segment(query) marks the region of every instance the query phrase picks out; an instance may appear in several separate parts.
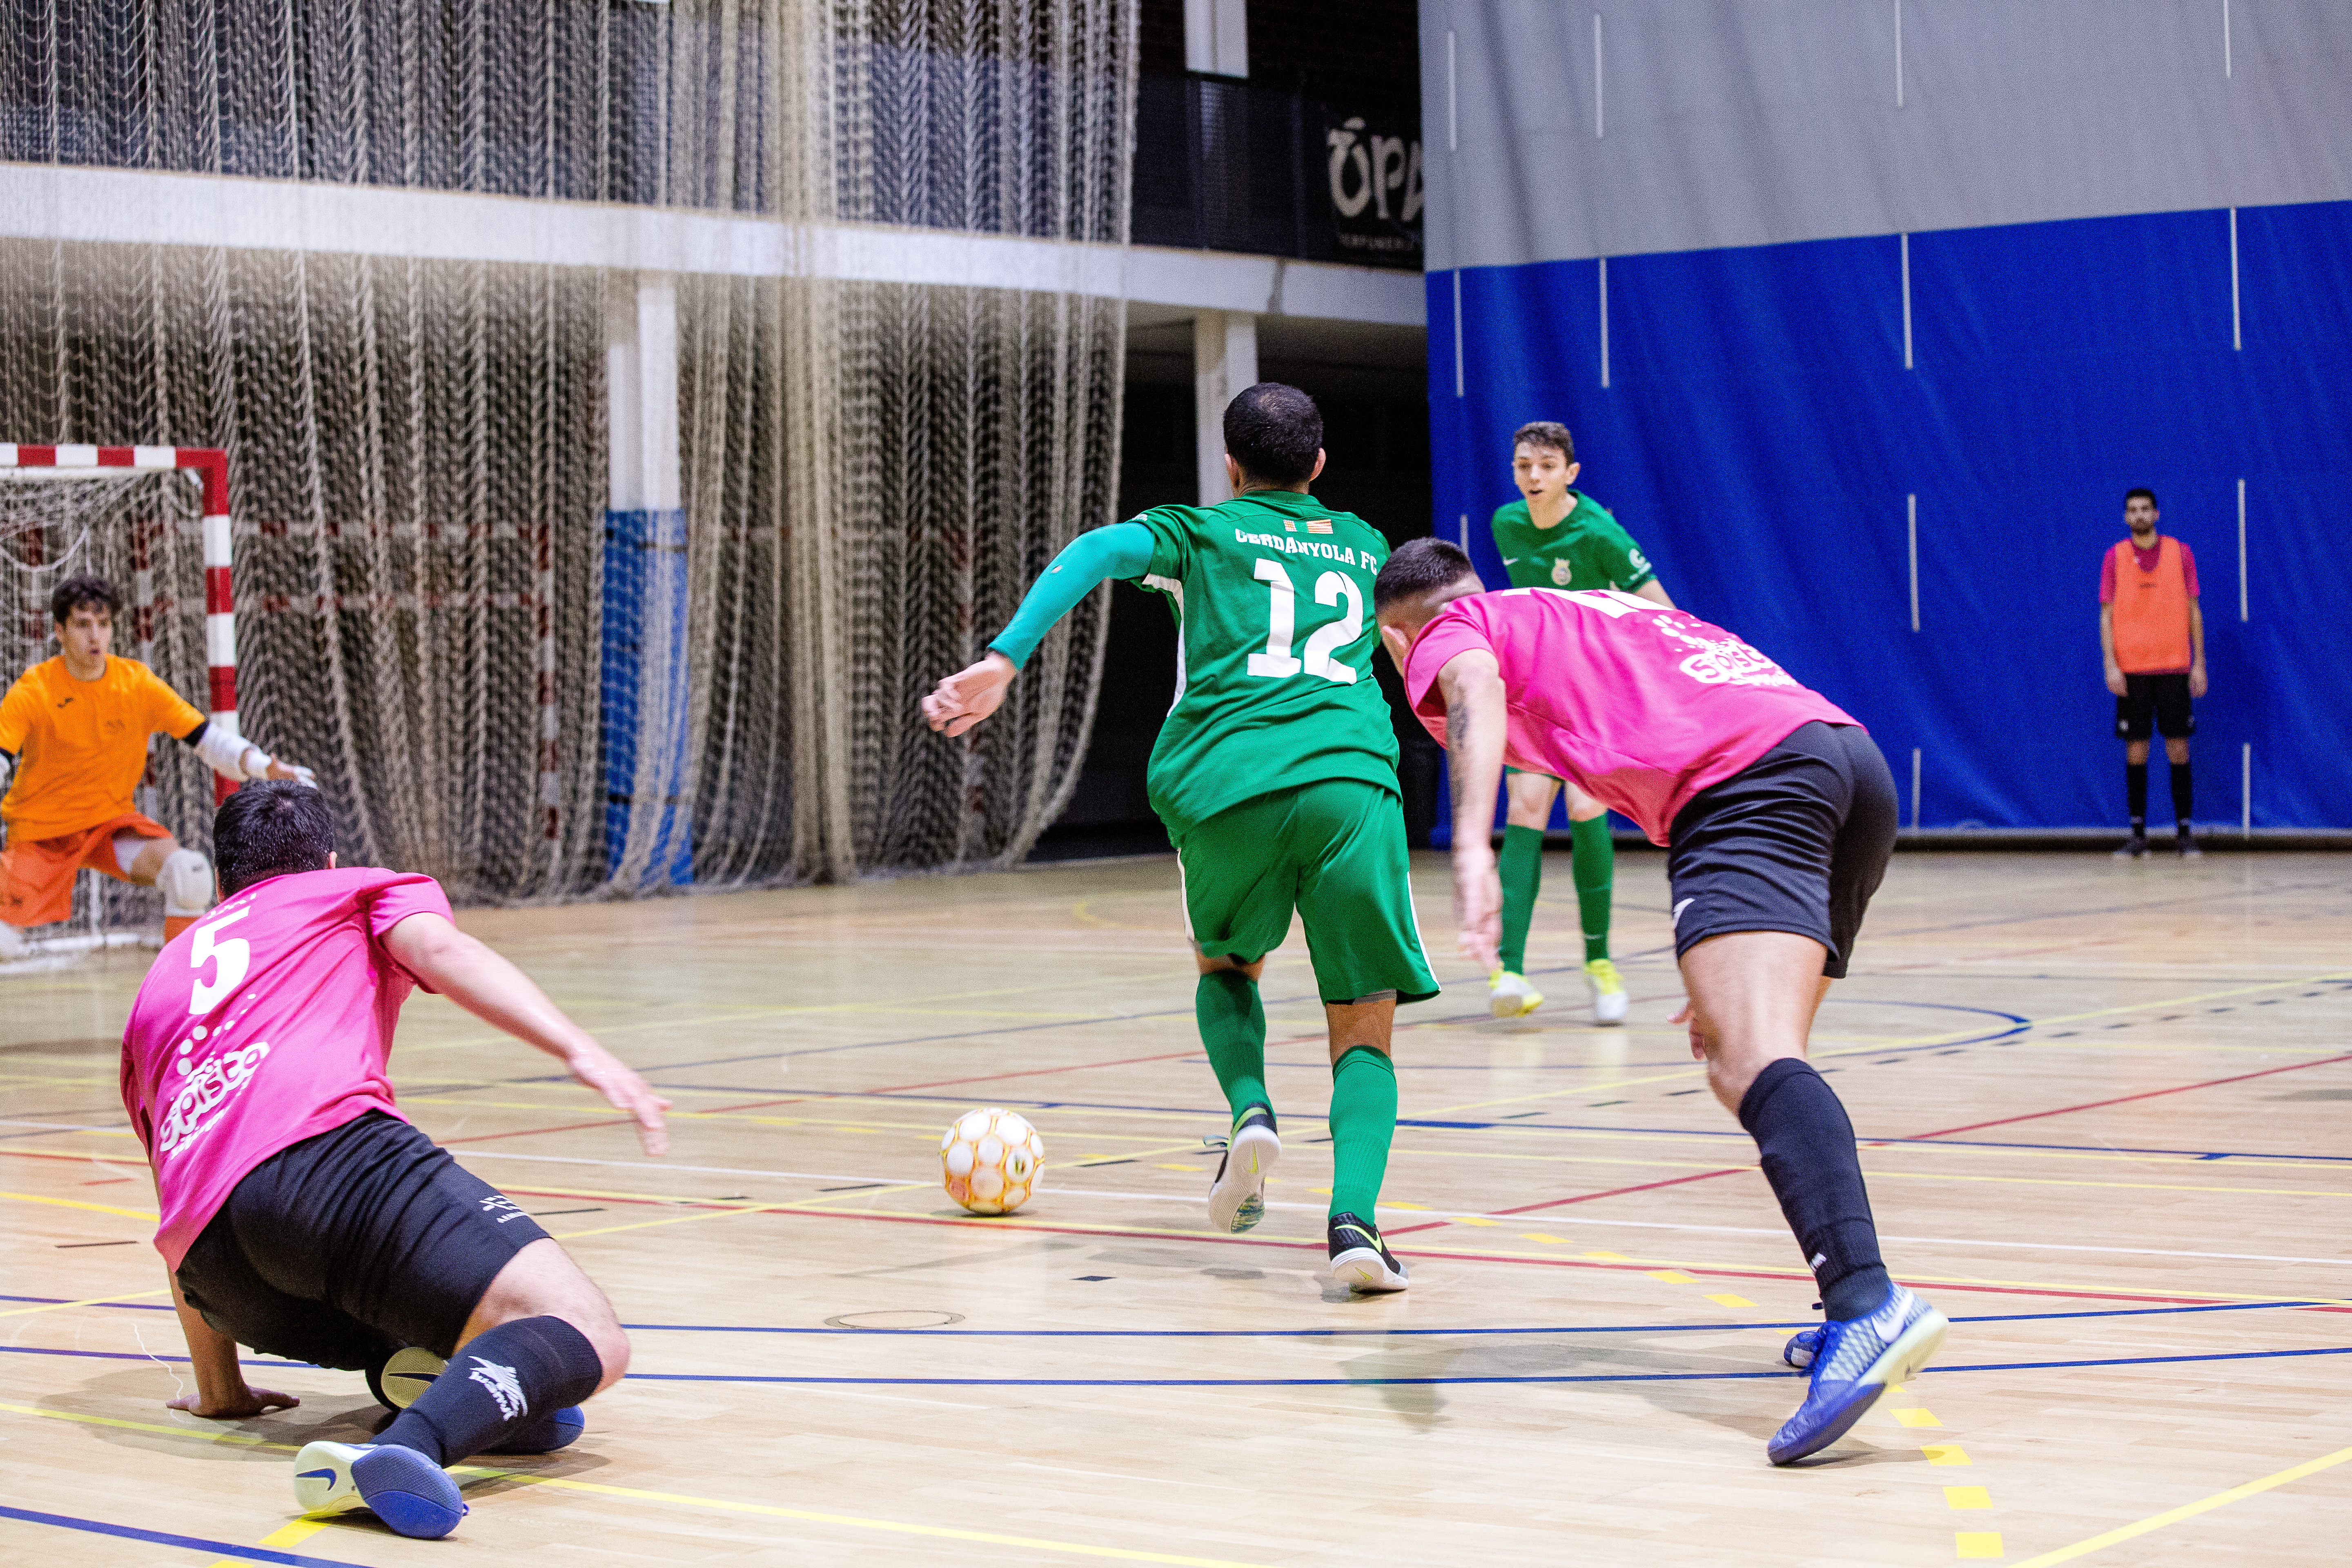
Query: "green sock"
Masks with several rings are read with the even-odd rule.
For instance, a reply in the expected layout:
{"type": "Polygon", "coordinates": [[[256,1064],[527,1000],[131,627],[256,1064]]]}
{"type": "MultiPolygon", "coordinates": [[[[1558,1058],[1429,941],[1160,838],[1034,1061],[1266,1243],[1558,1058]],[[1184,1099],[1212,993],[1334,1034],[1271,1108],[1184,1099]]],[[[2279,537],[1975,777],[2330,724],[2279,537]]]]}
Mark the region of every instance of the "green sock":
{"type": "Polygon", "coordinates": [[[1264,1078],[1265,1016],[1257,984],[1237,970],[1221,970],[1201,975],[1196,987],[1196,1021],[1211,1065],[1236,1118],[1252,1104],[1272,1106],[1264,1078]]]}
{"type": "Polygon", "coordinates": [[[1572,824],[1572,875],[1577,891],[1586,962],[1608,958],[1613,878],[1613,843],[1605,815],[1572,824]]]}
{"type": "Polygon", "coordinates": [[[1398,1094],[1393,1067],[1387,1054],[1361,1045],[1347,1051],[1334,1067],[1329,1121],[1335,1166],[1330,1214],[1350,1213],[1376,1224],[1375,1212],[1397,1118],[1398,1094]]]}
{"type": "Polygon", "coordinates": [[[1502,889],[1501,934],[1498,957],[1503,970],[1515,973],[1524,973],[1527,939],[1540,884],[1545,835],[1542,830],[1513,825],[1507,826],[1497,868],[1502,889]]]}

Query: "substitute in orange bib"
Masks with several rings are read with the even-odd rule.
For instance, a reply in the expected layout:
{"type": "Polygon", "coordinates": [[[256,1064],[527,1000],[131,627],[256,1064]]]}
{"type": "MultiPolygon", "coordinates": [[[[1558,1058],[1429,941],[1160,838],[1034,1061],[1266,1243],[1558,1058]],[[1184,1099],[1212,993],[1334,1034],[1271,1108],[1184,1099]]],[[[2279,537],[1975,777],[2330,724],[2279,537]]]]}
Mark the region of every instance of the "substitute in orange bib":
{"type": "Polygon", "coordinates": [[[160,885],[165,897],[165,939],[174,936],[212,903],[215,876],[204,855],[180,846],[167,828],[133,809],[133,792],[145,772],[150,738],[159,731],[187,743],[215,773],[231,779],[274,778],[312,783],[310,771],[282,763],[210,721],[143,664],[110,654],[119,593],[103,578],[83,575],[60,583],[50,599],[61,654],[26,671],[0,700],[0,820],[5,823],[5,847],[0,851],[0,961],[24,952],[23,929],[68,919],[75,872],[83,866],[138,885],[160,885]]]}
{"type": "Polygon", "coordinates": [[[2165,737],[2178,850],[2182,858],[2201,858],[2191,831],[2192,778],[2189,739],[2195,729],[2190,700],[2205,696],[2208,683],[2196,563],[2187,543],[2158,532],[2158,510],[2153,490],[2137,487],[2127,492],[2124,514],[2130,536],[2113,546],[2103,558],[2100,584],[2100,632],[2106,688],[2116,697],[2116,734],[2126,743],[2126,789],[2131,837],[2115,857],[2137,860],[2148,852],[2146,824],[2150,730],[2165,737]]]}

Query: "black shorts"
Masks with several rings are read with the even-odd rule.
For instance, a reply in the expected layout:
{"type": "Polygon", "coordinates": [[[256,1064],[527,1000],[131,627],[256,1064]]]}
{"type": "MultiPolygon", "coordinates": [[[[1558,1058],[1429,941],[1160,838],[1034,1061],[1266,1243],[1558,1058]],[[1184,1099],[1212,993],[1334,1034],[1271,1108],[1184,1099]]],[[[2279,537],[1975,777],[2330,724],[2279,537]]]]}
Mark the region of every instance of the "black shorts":
{"type": "Polygon", "coordinates": [[[514,1253],[547,1234],[511,1201],[467,1172],[420,1131],[398,1119],[372,1110],[340,1127],[290,1145],[245,1176],[186,1254],[176,1274],[184,1294],[213,1327],[257,1351],[341,1370],[368,1370],[404,1345],[451,1355],[474,1308],[514,1253]]]}
{"type": "Polygon", "coordinates": [[[2163,674],[2126,674],[2126,693],[2116,700],[2116,737],[2128,741],[2147,741],[2153,731],[2168,739],[2185,739],[2193,734],[2195,726],[2187,672],[2163,674]]]}
{"type": "Polygon", "coordinates": [[[1895,784],[1883,756],[1864,729],[1813,721],[1803,725],[1741,772],[1704,790],[1681,807],[1670,826],[1668,871],[1677,957],[1708,937],[1743,931],[1788,931],[1815,939],[1828,949],[1822,973],[1843,978],[1869,900],[1879,886],[1895,843],[1900,816],[1895,784]]]}

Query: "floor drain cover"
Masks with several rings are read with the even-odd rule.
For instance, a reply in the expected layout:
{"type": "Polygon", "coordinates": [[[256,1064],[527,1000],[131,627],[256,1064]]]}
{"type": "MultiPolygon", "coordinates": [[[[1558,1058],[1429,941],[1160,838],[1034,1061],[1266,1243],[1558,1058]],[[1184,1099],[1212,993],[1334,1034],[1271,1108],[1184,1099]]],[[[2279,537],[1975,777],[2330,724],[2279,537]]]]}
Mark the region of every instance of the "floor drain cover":
{"type": "Polygon", "coordinates": [[[945,1327],[962,1321],[962,1316],[952,1312],[916,1310],[882,1310],[837,1315],[824,1320],[827,1326],[843,1329],[878,1330],[912,1330],[945,1327]]]}

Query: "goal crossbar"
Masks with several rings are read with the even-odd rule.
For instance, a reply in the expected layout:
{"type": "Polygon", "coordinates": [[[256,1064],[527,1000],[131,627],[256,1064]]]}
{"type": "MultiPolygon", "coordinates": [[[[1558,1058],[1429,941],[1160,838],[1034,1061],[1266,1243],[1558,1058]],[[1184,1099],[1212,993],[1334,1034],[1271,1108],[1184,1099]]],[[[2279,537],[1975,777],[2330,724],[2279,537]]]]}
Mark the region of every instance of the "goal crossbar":
{"type": "MultiPolygon", "coordinates": [[[[209,721],[230,735],[238,734],[236,637],[227,468],[225,451],[215,448],[147,446],[43,445],[0,442],[0,479],[66,481],[119,477],[127,471],[182,471],[202,486],[202,550],[205,598],[205,637],[208,679],[209,721]]],[[[227,781],[215,780],[216,797],[226,798],[227,781]]]]}

